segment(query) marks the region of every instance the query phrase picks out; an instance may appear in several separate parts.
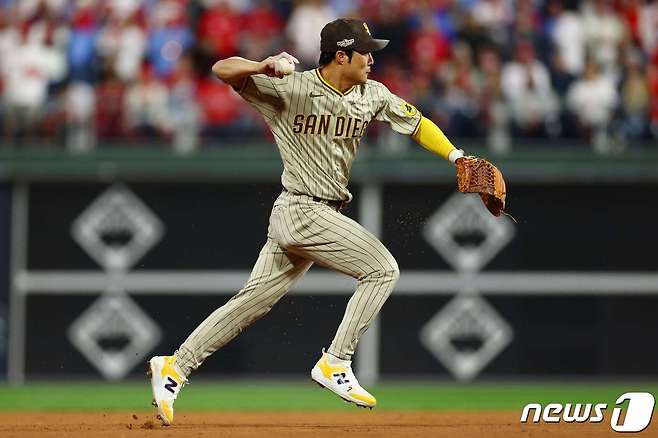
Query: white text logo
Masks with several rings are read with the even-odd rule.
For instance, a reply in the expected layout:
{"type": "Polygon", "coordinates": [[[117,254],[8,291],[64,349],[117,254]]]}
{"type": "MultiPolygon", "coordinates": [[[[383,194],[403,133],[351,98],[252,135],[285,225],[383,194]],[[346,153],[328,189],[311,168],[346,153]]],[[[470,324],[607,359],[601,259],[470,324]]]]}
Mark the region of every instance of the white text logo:
{"type": "MultiPolygon", "coordinates": [[[[558,423],[562,421],[569,423],[581,423],[585,422],[598,423],[602,422],[608,405],[604,403],[593,404],[589,403],[583,404],[579,403],[573,404],[550,403],[543,407],[538,403],[530,403],[524,407],[519,422],[526,423],[530,417],[533,423],[538,423],[540,419],[547,423],[558,423]]],[[[641,432],[650,424],[655,404],[655,400],[652,394],[644,392],[628,392],[620,396],[616,401],[615,407],[612,411],[610,423],[612,430],[619,432],[641,432]],[[619,407],[627,401],[629,402],[622,420],[623,407],[619,407]]]]}

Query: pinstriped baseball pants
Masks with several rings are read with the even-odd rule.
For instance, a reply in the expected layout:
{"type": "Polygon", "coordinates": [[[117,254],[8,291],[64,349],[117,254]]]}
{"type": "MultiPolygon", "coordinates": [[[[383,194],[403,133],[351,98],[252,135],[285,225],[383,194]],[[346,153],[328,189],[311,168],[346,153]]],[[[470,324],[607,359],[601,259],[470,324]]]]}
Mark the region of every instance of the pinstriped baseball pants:
{"type": "Polygon", "coordinates": [[[194,370],[209,356],[222,347],[254,322],[265,315],[308,269],[315,263],[346,274],[358,280],[356,291],[349,300],[345,313],[328,352],[343,359],[351,359],[360,337],[367,329],[392,291],[399,276],[399,268],[394,258],[381,242],[361,225],[325,204],[313,201],[312,197],[283,192],[275,202],[271,213],[267,241],[262,249],[250,276],[244,287],[224,305],[213,312],[191,333],[177,351],[177,364],[186,376],[194,370]]]}

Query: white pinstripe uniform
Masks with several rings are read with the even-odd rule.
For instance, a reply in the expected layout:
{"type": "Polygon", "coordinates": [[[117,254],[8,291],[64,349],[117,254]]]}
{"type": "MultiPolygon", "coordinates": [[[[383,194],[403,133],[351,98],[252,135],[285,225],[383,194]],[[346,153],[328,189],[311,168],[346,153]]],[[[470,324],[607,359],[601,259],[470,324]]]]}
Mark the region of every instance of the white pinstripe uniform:
{"type": "Polygon", "coordinates": [[[213,353],[266,313],[314,263],[347,274],[358,280],[357,289],[347,304],[347,308],[328,352],[342,359],[351,359],[360,337],[366,330],[392,291],[400,273],[396,260],[379,240],[358,223],[340,213],[340,204],[351,201],[352,196],[347,187],[351,167],[360,141],[372,119],[387,122],[396,132],[412,135],[418,128],[422,114],[378,82],[369,79],[365,85],[357,85],[342,93],[329,84],[318,69],[290,74],[281,79],[260,75],[253,75],[245,79],[239,93],[263,115],[274,135],[284,166],[281,180],[284,190],[275,202],[271,213],[266,243],[262,249],[249,279],[242,290],[200,324],[178,349],[176,363],[186,376],[213,353]]]}

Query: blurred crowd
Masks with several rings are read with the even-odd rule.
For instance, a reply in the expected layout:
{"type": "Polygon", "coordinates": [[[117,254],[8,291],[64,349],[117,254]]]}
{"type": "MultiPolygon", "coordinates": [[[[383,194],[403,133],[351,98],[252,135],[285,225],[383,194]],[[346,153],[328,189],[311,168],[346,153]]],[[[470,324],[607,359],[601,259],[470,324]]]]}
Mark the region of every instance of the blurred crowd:
{"type": "MultiPolygon", "coordinates": [[[[615,151],[627,144],[655,144],[658,137],[658,0],[299,0],[0,0],[0,121],[5,147],[16,147],[40,139],[80,152],[108,142],[130,146],[157,139],[184,154],[204,145],[221,145],[225,139],[266,138],[269,134],[261,118],[228,87],[212,77],[210,68],[216,60],[237,54],[257,61],[285,49],[299,58],[305,69],[316,67],[319,55],[319,32],[325,23],[343,15],[364,18],[375,36],[392,40],[388,47],[375,55],[374,76],[435,121],[451,138],[481,138],[493,149],[504,153],[516,139],[547,139],[552,144],[578,138],[602,153],[615,151]]],[[[404,143],[374,124],[368,137],[382,148],[395,149],[404,143]]]]}

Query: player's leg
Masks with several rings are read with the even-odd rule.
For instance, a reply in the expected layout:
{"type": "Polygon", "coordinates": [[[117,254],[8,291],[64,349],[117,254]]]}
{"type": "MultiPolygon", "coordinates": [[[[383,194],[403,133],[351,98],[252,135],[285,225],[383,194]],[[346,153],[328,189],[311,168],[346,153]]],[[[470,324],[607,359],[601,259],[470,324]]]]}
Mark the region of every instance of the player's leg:
{"type": "Polygon", "coordinates": [[[280,209],[273,218],[273,223],[285,247],[319,264],[352,276],[358,280],[356,291],[348,302],[346,310],[330,348],[313,370],[317,375],[312,378],[339,395],[361,406],[373,407],[376,402],[374,398],[359,386],[351,371],[351,359],[360,337],[367,329],[392,291],[399,276],[399,270],[395,259],[379,240],[358,223],[325,205],[304,196],[295,196],[290,202],[289,208],[280,209]],[[330,374],[329,369],[344,370],[337,373],[338,378],[322,377],[319,373],[330,374]]]}
{"type": "Polygon", "coordinates": [[[224,305],[213,312],[194,330],[172,356],[156,356],[149,361],[154,401],[160,420],[166,425],[173,423],[173,404],[181,388],[185,384],[190,373],[201,365],[206,358],[222,347],[250,325],[269,312],[274,305],[309,268],[313,263],[284,249],[269,237],[262,249],[248,281],[242,289],[224,305]]]}
{"type": "Polygon", "coordinates": [[[311,266],[312,262],[282,248],[274,240],[269,239],[262,249],[248,281],[243,288],[224,305],[213,312],[193,331],[178,349],[176,355],[176,363],[186,376],[196,369],[209,356],[226,344],[241,332],[270,311],[275,304],[283,297],[292,286],[311,266]]]}
{"type": "Polygon", "coordinates": [[[279,242],[291,251],[319,264],[351,276],[358,280],[358,285],[346,308],[346,312],[328,352],[342,359],[349,360],[354,353],[358,340],[368,327],[392,291],[399,276],[399,269],[396,261],[389,251],[375,236],[354,220],[306,196],[295,196],[289,207],[274,211],[272,220],[279,242]]]}

